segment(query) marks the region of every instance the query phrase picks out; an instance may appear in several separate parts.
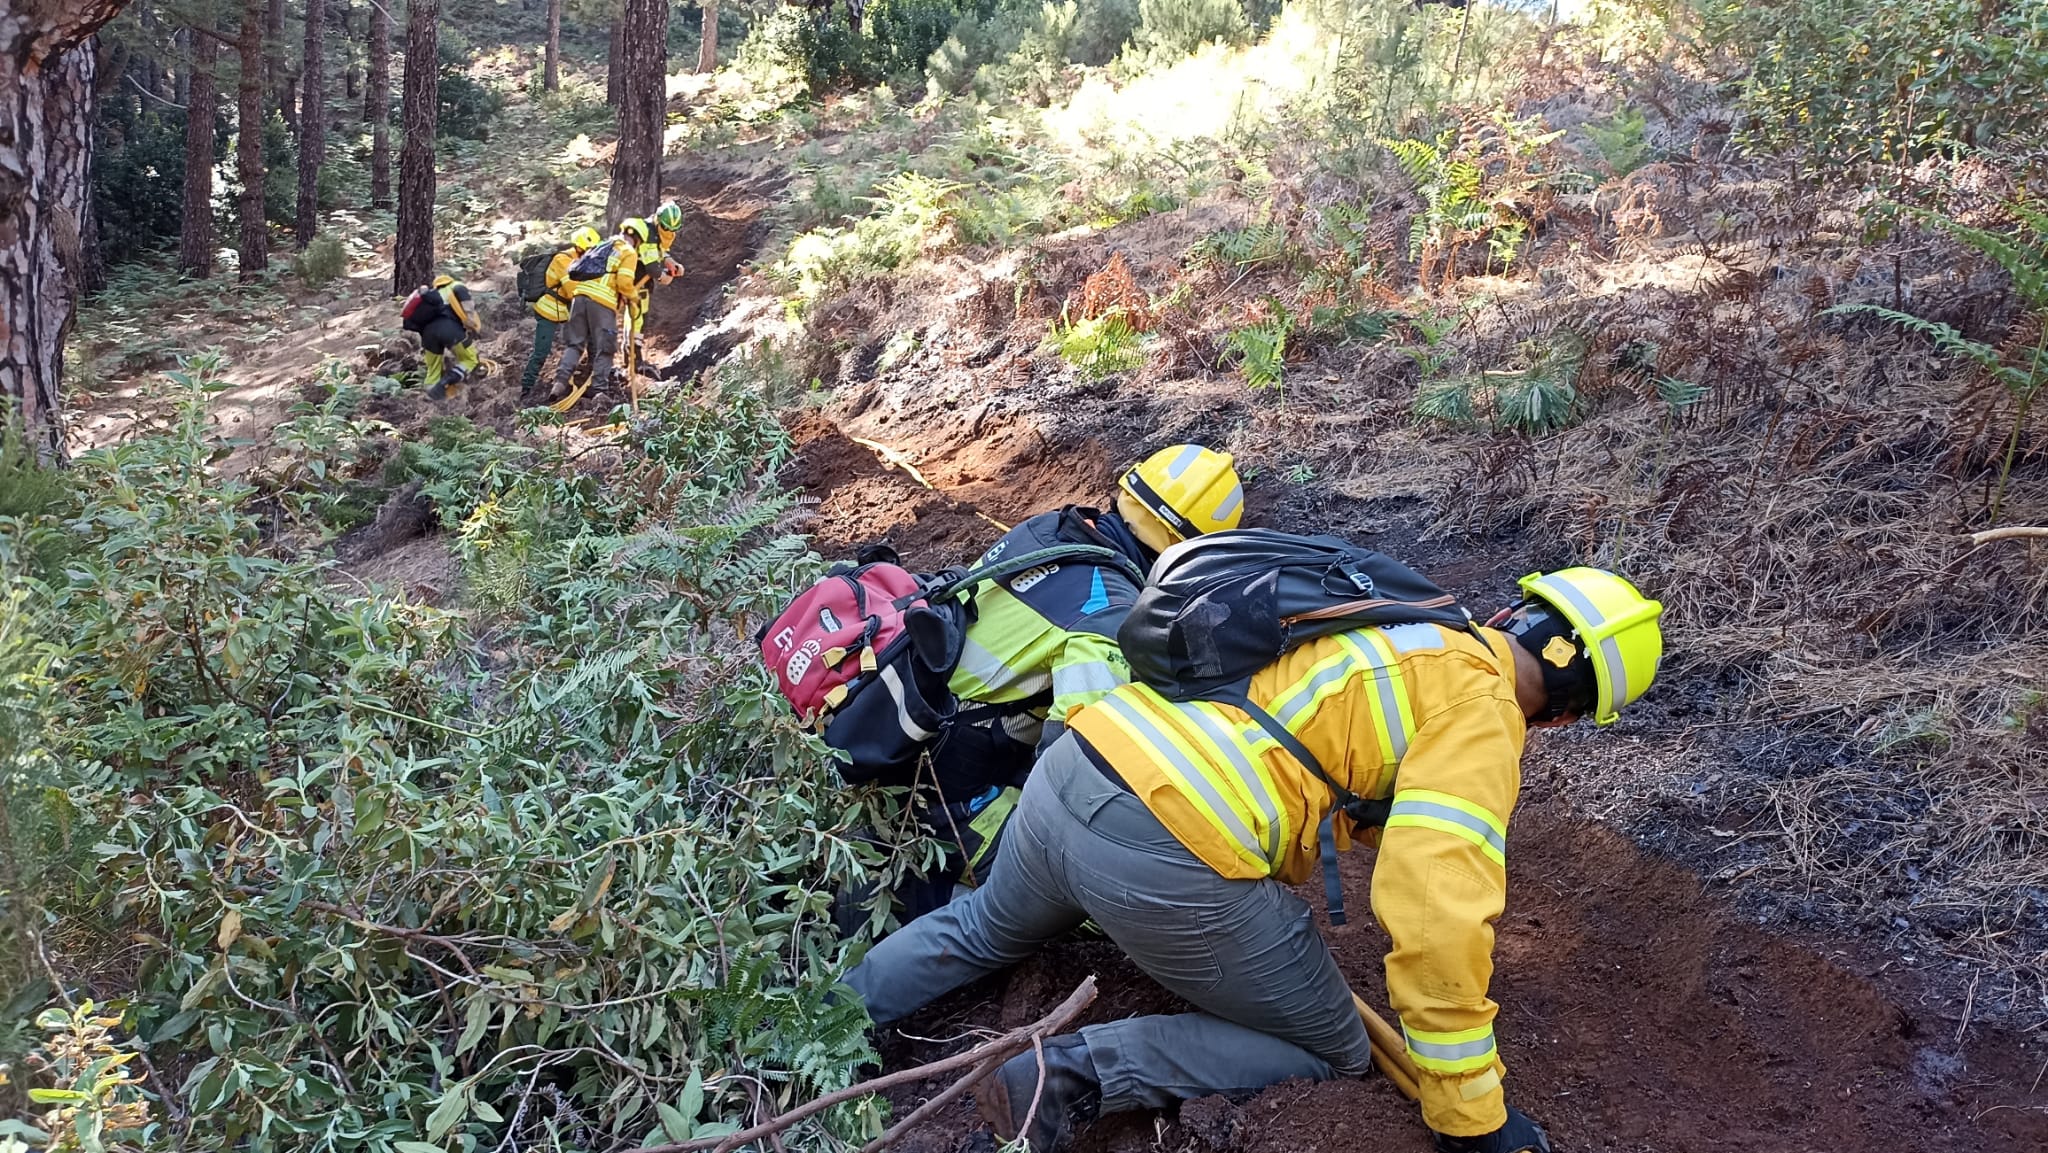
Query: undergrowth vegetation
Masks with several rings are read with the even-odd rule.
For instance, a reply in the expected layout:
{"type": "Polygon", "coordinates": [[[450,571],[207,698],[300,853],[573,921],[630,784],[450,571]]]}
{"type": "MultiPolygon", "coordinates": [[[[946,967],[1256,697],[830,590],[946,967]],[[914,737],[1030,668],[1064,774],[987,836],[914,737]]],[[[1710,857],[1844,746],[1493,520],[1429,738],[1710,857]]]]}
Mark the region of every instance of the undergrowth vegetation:
{"type": "MultiPolygon", "coordinates": [[[[801,540],[776,531],[790,500],[760,481],[788,449],[763,399],[737,384],[698,404],[678,398],[642,409],[622,468],[580,469],[556,441],[478,451],[471,435],[421,460],[480,594],[467,617],[341,588],[318,560],[271,555],[249,486],[217,478],[206,410],[221,365],[199,357],[167,377],[172,430],[80,457],[61,509],[10,523],[4,561],[10,606],[0,654],[14,673],[6,711],[8,989],[42,989],[40,966],[54,954],[91,966],[93,983],[123,990],[105,1023],[150,1054],[149,1094],[176,1104],[156,1138],[185,1148],[400,1150],[495,1144],[581,1149],[654,1135],[711,1135],[843,1085],[870,1055],[859,1006],[826,1000],[845,948],[826,911],[833,894],[875,877],[883,861],[855,832],[892,825],[887,798],[841,790],[735,638],[816,563],[801,540]]],[[[823,1117],[807,1140],[867,1132],[879,1117],[856,1102],[823,1117]]],[[[320,457],[323,444],[301,439],[286,450],[320,457]]]]}

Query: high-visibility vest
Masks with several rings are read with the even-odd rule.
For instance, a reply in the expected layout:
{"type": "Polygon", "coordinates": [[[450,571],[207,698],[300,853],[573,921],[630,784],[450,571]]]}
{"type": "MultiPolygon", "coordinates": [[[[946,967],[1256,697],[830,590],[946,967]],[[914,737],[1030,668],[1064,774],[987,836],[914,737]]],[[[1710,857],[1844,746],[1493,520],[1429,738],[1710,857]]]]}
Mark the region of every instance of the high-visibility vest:
{"type": "MultiPolygon", "coordinates": [[[[1071,721],[1177,836],[1224,877],[1275,877],[1292,884],[1308,878],[1318,856],[1318,826],[1335,805],[1331,790],[1240,708],[1212,701],[1174,702],[1144,684],[1131,684],[1076,714],[1071,721]]],[[[1412,624],[1344,632],[1299,646],[1254,676],[1248,694],[1316,756],[1326,772],[1364,799],[1390,799],[1417,725],[1415,695],[1403,663],[1407,654],[1448,651],[1488,665],[1509,660],[1475,637],[1433,625],[1412,624]]],[[[1340,815],[1334,823],[1339,848],[1349,848],[1351,823],[1340,815]]],[[[1486,838],[1504,838],[1504,830],[1485,825],[1486,838]]]]}

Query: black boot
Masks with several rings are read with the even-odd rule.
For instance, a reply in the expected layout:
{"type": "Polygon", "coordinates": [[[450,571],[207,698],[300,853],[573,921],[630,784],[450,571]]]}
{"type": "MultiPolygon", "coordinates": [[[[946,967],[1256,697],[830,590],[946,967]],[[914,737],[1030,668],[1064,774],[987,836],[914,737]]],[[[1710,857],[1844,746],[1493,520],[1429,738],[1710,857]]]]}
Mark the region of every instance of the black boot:
{"type": "Polygon", "coordinates": [[[1043,1043],[1044,1083],[1041,1090],[1037,1054],[1028,1050],[1008,1060],[975,1089],[980,1114],[1006,1143],[1023,1136],[1033,1153],[1052,1153],[1063,1146],[1074,1127],[1096,1119],[1101,1103],[1100,1082],[1084,1039],[1077,1033],[1051,1038],[1043,1043]],[[1027,1114],[1031,1113],[1034,1093],[1038,1104],[1028,1132],[1022,1132],[1027,1114]]]}

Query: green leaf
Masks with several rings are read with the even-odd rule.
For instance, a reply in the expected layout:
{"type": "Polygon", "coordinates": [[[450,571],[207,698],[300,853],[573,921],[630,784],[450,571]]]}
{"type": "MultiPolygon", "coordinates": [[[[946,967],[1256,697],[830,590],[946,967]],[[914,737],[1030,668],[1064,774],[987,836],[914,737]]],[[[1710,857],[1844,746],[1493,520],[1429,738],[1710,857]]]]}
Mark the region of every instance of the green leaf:
{"type": "Polygon", "coordinates": [[[424,1142],[409,1140],[400,1140],[392,1143],[396,1153],[446,1153],[441,1146],[424,1142]]]}
{"type": "Polygon", "coordinates": [[[427,1135],[430,1141],[439,1142],[457,1125],[467,1117],[470,1111],[472,1085],[468,1082],[459,1082],[444,1094],[430,1113],[426,1121],[427,1135]]]}
{"type": "Polygon", "coordinates": [[[693,1066],[679,1102],[682,1112],[694,1121],[702,1112],[705,1094],[701,1072],[693,1066]]]}
{"type": "Polygon", "coordinates": [[[661,1122],[661,1126],[669,1141],[678,1143],[688,1141],[693,1135],[693,1122],[676,1108],[665,1103],[657,1103],[657,1109],[661,1122]]]}
{"type": "Polygon", "coordinates": [[[466,1009],[466,1022],[455,1051],[458,1056],[466,1054],[480,1041],[487,1029],[493,1014],[493,1003],[486,997],[479,995],[471,998],[466,1009]]]}
{"type": "Polygon", "coordinates": [[[31,1088],[28,1093],[30,1100],[38,1103],[53,1104],[89,1101],[90,1097],[87,1093],[75,1090],[48,1088],[31,1088]]]}

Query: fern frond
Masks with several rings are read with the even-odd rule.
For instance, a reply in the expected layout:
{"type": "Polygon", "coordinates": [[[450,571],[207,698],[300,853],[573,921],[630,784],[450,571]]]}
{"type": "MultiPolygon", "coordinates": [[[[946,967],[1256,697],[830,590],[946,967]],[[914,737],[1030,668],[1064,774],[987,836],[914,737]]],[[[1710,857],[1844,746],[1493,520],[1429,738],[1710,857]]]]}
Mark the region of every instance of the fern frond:
{"type": "Polygon", "coordinates": [[[2016,389],[2024,387],[2023,374],[2004,364],[1997,349],[1989,344],[1966,337],[1953,326],[1874,304],[1848,304],[1827,310],[1821,315],[1836,315],[1860,313],[1877,316],[1931,339],[1942,352],[1966,356],[2009,387],[2016,389]]]}
{"type": "Polygon", "coordinates": [[[1926,222],[1932,223],[1963,243],[1993,260],[2011,277],[2016,290],[2029,307],[2038,310],[2048,310],[2048,255],[2038,247],[2024,246],[2002,234],[1965,225],[1941,214],[1922,208],[1912,207],[1908,210],[1926,222]]]}

